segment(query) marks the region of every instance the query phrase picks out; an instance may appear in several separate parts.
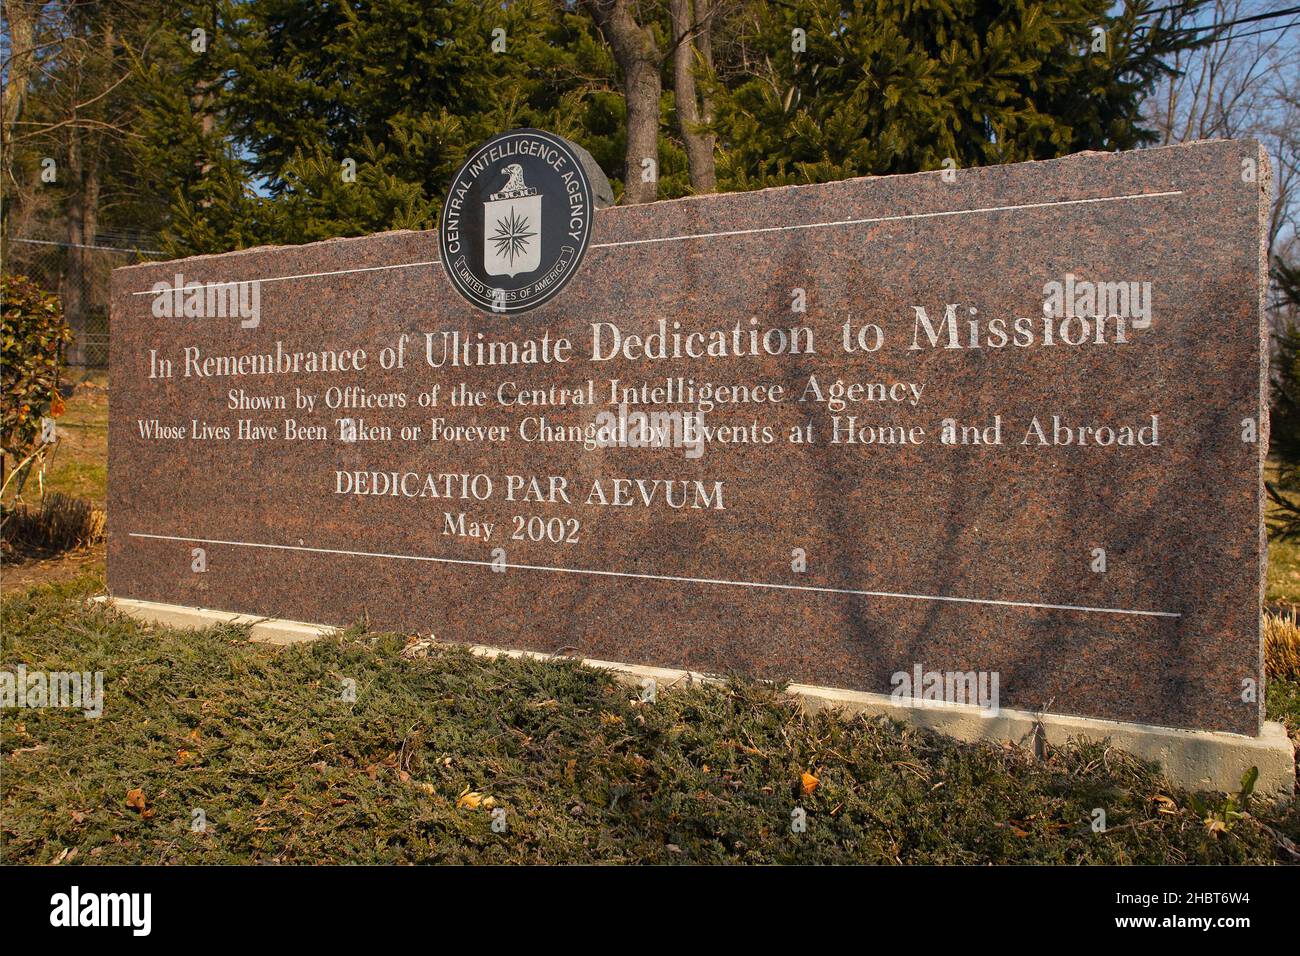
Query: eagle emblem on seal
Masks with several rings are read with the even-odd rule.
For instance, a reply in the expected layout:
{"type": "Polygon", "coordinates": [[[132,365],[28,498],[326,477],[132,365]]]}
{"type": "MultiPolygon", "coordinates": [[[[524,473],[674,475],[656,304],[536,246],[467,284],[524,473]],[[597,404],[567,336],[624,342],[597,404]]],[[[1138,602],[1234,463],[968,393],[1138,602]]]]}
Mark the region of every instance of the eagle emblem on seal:
{"type": "Polygon", "coordinates": [[[542,196],[539,190],[526,186],[522,165],[513,163],[500,168],[499,173],[507,177],[505,185],[484,202],[484,269],[487,274],[513,276],[537,270],[541,259],[541,210],[542,196]]]}

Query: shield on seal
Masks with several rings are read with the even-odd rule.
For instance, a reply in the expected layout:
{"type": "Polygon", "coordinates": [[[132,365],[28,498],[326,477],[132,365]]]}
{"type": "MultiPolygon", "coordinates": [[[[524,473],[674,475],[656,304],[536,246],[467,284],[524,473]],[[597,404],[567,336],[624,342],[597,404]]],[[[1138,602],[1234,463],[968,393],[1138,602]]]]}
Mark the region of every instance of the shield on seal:
{"type": "Polygon", "coordinates": [[[522,167],[511,163],[500,171],[509,177],[504,188],[484,201],[484,271],[490,275],[505,275],[511,277],[536,270],[539,266],[541,254],[541,193],[524,183],[522,167]]]}

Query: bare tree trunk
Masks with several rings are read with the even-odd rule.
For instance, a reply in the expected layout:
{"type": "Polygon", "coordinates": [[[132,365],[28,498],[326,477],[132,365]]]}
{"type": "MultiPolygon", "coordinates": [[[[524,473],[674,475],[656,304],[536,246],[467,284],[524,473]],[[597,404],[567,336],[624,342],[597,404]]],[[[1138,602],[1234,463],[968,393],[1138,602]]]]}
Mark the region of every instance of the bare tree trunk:
{"type": "MultiPolygon", "coordinates": [[[[0,114],[0,151],[3,155],[4,190],[7,197],[13,196],[12,162],[14,127],[22,112],[29,80],[35,59],[34,41],[37,12],[26,0],[5,0],[3,7],[3,21],[9,35],[9,59],[6,65],[8,75],[3,88],[3,106],[0,114]]],[[[0,204],[0,211],[7,222],[12,200],[0,204]]]]}
{"type": "MultiPolygon", "coordinates": [[[[200,131],[203,141],[203,149],[200,156],[196,161],[199,179],[206,178],[213,165],[208,158],[207,152],[216,121],[213,111],[215,99],[215,91],[219,85],[219,81],[212,79],[202,79],[197,82],[194,91],[190,98],[192,111],[200,117],[200,131]]],[[[206,195],[199,202],[200,208],[209,208],[212,204],[212,198],[206,195]]]]}
{"type": "Polygon", "coordinates": [[[68,355],[69,364],[81,364],[84,360],[84,343],[87,326],[88,291],[92,281],[91,269],[92,263],[91,250],[86,247],[94,244],[98,221],[100,183],[97,157],[93,148],[87,150],[81,131],[74,127],[68,130],[64,172],[68,189],[65,214],[66,236],[68,244],[66,264],[61,291],[63,310],[74,336],[68,355]]]}
{"type": "Polygon", "coordinates": [[[657,199],[659,99],[662,87],[660,73],[662,58],[650,28],[638,24],[631,10],[631,0],[584,0],[602,35],[609,44],[624,75],[624,93],[627,111],[627,135],[624,177],[624,204],[651,202],[657,199]]]}
{"type": "MultiPolygon", "coordinates": [[[[701,116],[697,96],[694,71],[696,63],[696,40],[700,27],[699,22],[692,12],[692,0],[670,0],[669,6],[671,29],[674,46],[672,51],[675,101],[679,128],[685,146],[691,185],[696,194],[715,192],[716,180],[713,150],[714,138],[712,134],[700,131],[701,116]]],[[[698,6],[703,7],[701,16],[707,16],[707,0],[699,0],[698,6]]]]}
{"type": "MultiPolygon", "coordinates": [[[[714,74],[714,63],[712,42],[713,30],[713,18],[715,14],[714,0],[695,0],[696,21],[698,25],[698,34],[696,38],[696,47],[700,52],[707,75],[712,79],[714,74]]],[[[701,98],[703,107],[702,120],[705,124],[712,124],[715,116],[713,97],[707,86],[701,98]]]]}
{"type": "Polygon", "coordinates": [[[35,56],[34,48],[34,33],[37,13],[27,0],[7,0],[4,4],[4,21],[10,37],[9,51],[10,55],[7,65],[8,75],[4,90],[3,125],[6,142],[11,135],[13,123],[20,117],[35,56]]]}
{"type": "MultiPolygon", "coordinates": [[[[201,156],[197,163],[199,178],[205,178],[214,165],[207,159],[207,152],[216,123],[215,111],[216,95],[221,85],[221,81],[218,77],[206,76],[197,80],[190,98],[192,111],[200,118],[200,131],[204,145],[201,156]]],[[[218,21],[217,11],[214,7],[210,12],[210,19],[207,27],[209,36],[218,37],[220,25],[218,21]]],[[[205,197],[199,202],[202,208],[210,207],[212,203],[211,197],[205,197]]],[[[211,63],[211,56],[204,62],[211,63]]]]}

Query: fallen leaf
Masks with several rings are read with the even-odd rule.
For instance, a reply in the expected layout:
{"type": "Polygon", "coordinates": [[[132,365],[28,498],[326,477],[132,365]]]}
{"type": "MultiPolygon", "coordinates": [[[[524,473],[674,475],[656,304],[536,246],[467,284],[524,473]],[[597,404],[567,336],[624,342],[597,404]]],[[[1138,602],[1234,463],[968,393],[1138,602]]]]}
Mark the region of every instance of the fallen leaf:
{"type": "Polygon", "coordinates": [[[412,636],[407,642],[400,656],[406,659],[415,659],[428,657],[431,649],[435,646],[433,639],[422,639],[416,636],[412,636]]]}
{"type": "Polygon", "coordinates": [[[495,799],[476,791],[471,791],[467,785],[458,797],[456,805],[457,809],[465,808],[472,809],[482,808],[487,809],[494,807],[496,803],[495,799]]]}
{"type": "Polygon", "coordinates": [[[145,794],[142,788],[135,788],[128,791],[126,802],[126,806],[131,809],[136,810],[143,818],[147,819],[153,815],[153,810],[148,808],[145,794]]]}

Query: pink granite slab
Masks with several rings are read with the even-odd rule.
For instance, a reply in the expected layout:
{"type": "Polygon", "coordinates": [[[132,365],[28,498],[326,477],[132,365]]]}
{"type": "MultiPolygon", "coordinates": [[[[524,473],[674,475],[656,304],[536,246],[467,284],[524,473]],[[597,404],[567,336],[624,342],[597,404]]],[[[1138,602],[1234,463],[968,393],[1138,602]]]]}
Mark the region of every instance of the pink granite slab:
{"type": "Polygon", "coordinates": [[[520,317],[478,312],[449,288],[434,233],[404,232],[129,267],[113,273],[109,584],[114,595],[317,622],[432,632],[447,639],[888,693],[896,671],[995,671],[1002,706],[1256,734],[1262,683],[1260,612],[1265,559],[1260,479],[1266,440],[1262,217],[1267,205],[1266,163],[1254,142],[1213,143],[959,171],[951,183],[935,172],[602,209],[582,269],[558,298],[520,317]],[[772,442],[709,441],[698,458],[679,448],[604,447],[523,441],[521,423],[540,414],[553,426],[587,426],[605,406],[502,407],[496,389],[631,385],[676,379],[785,389],[784,402],[723,405],[703,414],[706,426],[772,442]],[[1132,314],[1124,342],[993,346],[987,320],[1043,324],[1044,287],[1069,275],[1081,281],[1150,284],[1150,321],[1132,314]],[[626,336],[654,333],[663,319],[670,332],[810,328],[816,352],[708,357],[591,361],[592,323],[614,323],[626,336]],[[260,323],[245,329],[237,318],[157,318],[152,287],[177,275],[203,283],[260,280],[260,323]],[[568,362],[435,369],[425,361],[425,335],[448,332],[495,341],[570,340],[568,362]],[[838,413],[859,426],[925,436],[918,444],[830,444],[833,411],[803,396],[809,381],[921,386],[921,400],[861,402],[838,413]],[[362,372],[185,377],[185,348],[204,358],[274,353],[365,349],[362,372]],[[487,500],[339,493],[340,472],[485,475],[493,484],[487,500]],[[1158,428],[1158,446],[1022,444],[1030,422],[1076,426],[1158,428]],[[918,305],[937,323],[950,303],[964,322],[978,309],[981,348],[912,347],[918,305]],[[509,476],[565,479],[572,501],[507,500],[509,476]],[[405,396],[406,408],[322,409],[330,387],[405,396]],[[985,428],[1001,416],[1002,445],[941,445],[943,420],[985,428]],[[429,441],[434,416],[461,428],[499,426],[505,441],[429,441]],[[879,326],[885,342],[876,352],[844,352],[844,322],[879,326]],[[391,440],[342,442],[336,420],[347,415],[392,430],[391,440]],[[284,397],[286,410],[230,408],[239,389],[250,397],[284,397]],[[284,419],[326,430],[325,439],[285,440],[284,419]],[[483,407],[450,407],[457,385],[488,394],[483,407]],[[402,369],[380,367],[381,351],[406,335],[402,369]],[[185,438],[143,438],[141,421],[183,428],[185,438]],[[240,420],[279,430],[276,438],[234,438],[240,420]],[[444,532],[464,514],[466,532],[491,522],[491,540],[444,532]],[[230,439],[196,438],[193,421],[233,431],[230,439]],[[172,360],[173,378],[150,377],[151,357],[172,360]],[[597,482],[609,502],[626,492],[632,505],[588,501],[597,482]],[[813,444],[792,444],[791,431],[812,426],[813,444]],[[438,387],[438,407],[420,408],[420,395],[438,387]],[[793,289],[804,289],[806,312],[792,312],[793,289]],[[296,408],[299,391],[315,396],[314,411],[296,408]],[[203,548],[207,571],[193,571],[193,548],[203,548]],[[420,440],[402,440],[401,427],[421,426],[420,440]]]}

